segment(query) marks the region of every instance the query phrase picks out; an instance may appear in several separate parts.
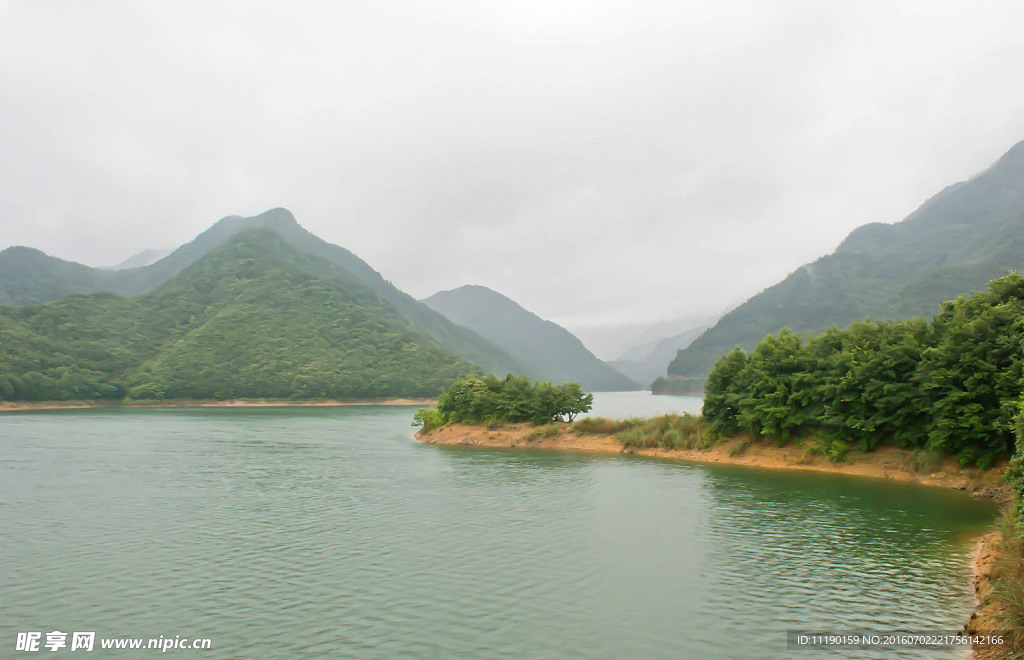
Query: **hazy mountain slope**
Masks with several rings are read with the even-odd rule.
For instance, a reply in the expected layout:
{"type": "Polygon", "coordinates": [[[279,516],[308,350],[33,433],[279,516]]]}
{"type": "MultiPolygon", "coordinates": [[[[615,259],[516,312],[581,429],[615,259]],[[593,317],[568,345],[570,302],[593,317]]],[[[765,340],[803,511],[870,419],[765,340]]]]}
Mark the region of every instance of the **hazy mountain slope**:
{"type": "Polygon", "coordinates": [[[524,373],[534,378],[558,383],[572,381],[578,382],[586,389],[601,391],[634,390],[639,387],[627,378],[596,358],[576,337],[557,324],[542,319],[501,294],[482,286],[467,285],[450,291],[439,292],[421,302],[444,315],[457,324],[467,327],[512,355],[523,365],[524,373]]]}
{"type": "Polygon", "coordinates": [[[158,249],[149,249],[138,253],[113,266],[106,267],[107,270],[122,270],[147,266],[169,255],[172,250],[158,249]]]}
{"type": "Polygon", "coordinates": [[[118,273],[55,258],[33,248],[14,246],[0,252],[0,305],[17,305],[57,299],[71,294],[113,290],[117,287],[118,273]]]}
{"type": "Polygon", "coordinates": [[[678,351],[688,346],[707,329],[709,325],[702,325],[670,337],[665,338],[634,348],[620,359],[606,362],[611,366],[638,383],[648,384],[664,374],[666,365],[674,358],[678,351]]]}
{"type": "Polygon", "coordinates": [[[353,398],[434,395],[460,374],[480,373],[480,369],[444,351],[434,339],[410,329],[401,313],[342,267],[298,251],[274,232],[259,228],[239,233],[153,292],[134,299],[107,293],[73,296],[42,305],[0,308],[0,399],[119,398],[127,393],[142,398],[313,397],[353,398]]]}
{"type": "Polygon", "coordinates": [[[898,319],[935,314],[938,304],[968,291],[984,290],[986,283],[1005,269],[1019,269],[1024,263],[1024,141],[1013,148],[984,173],[946,188],[901,222],[891,225],[875,223],[859,227],[833,253],[801,268],[724,316],[721,321],[677,355],[668,368],[669,382],[659,382],[659,391],[698,389],[716,359],[738,345],[748,349],[767,334],[786,327],[803,332],[818,332],[834,325],[842,327],[864,317],[898,319]]]}
{"type": "MultiPolygon", "coordinates": [[[[688,314],[672,319],[662,320],[648,326],[629,343],[614,359],[639,361],[649,357],[654,350],[661,342],[708,328],[721,318],[725,311],[717,314],[688,314]]],[[[700,334],[699,331],[694,337],[700,334]]]]}
{"type": "Polygon", "coordinates": [[[265,227],[278,233],[291,245],[343,268],[361,281],[365,286],[396,307],[412,328],[420,330],[435,338],[446,350],[499,376],[522,372],[522,367],[514,358],[471,331],[458,325],[396,288],[365,262],[348,250],[323,240],[301,227],[290,212],[285,209],[277,208],[249,218],[234,216],[224,218],[194,240],[151,267],[175,273],[180,264],[190,262],[244,229],[254,227],[265,227]]]}
{"type": "Polygon", "coordinates": [[[140,295],[165,282],[213,250],[244,229],[270,228],[294,243],[299,243],[303,232],[287,209],[275,209],[248,219],[232,215],[219,221],[192,241],[179,247],[163,258],[146,266],[116,270],[96,268],[61,260],[30,248],[13,247],[0,252],[0,298],[7,304],[20,305],[45,302],[75,293],[107,291],[127,296],[140,295]]]}
{"type": "Polygon", "coordinates": [[[524,371],[515,359],[469,330],[455,325],[442,315],[421,304],[389,283],[371,267],[348,250],[324,241],[301,227],[287,209],[277,208],[253,217],[229,216],[219,221],[192,241],[179,247],[166,257],[148,266],[114,271],[94,268],[60,260],[26,248],[10,248],[0,253],[0,304],[21,305],[49,301],[74,293],[109,291],[126,296],[136,296],[152,290],[176,275],[242,231],[262,227],[274,231],[296,248],[342,267],[373,291],[399,309],[411,328],[416,328],[432,336],[449,351],[497,375],[524,371]]]}

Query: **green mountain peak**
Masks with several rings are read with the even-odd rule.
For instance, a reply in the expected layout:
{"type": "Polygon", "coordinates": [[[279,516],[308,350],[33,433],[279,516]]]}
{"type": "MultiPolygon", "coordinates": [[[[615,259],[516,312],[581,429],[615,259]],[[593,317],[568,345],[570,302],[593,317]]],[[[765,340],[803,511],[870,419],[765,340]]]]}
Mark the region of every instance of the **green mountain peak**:
{"type": "MultiPolygon", "coordinates": [[[[238,285],[240,273],[253,273],[253,279],[265,279],[278,273],[282,267],[274,264],[265,274],[253,264],[266,264],[267,241],[292,250],[289,267],[325,284],[339,286],[393,326],[416,337],[416,342],[459,358],[463,373],[468,365],[478,365],[491,374],[524,373],[525,369],[515,358],[468,329],[458,325],[399,290],[350,251],[327,242],[304,229],[287,209],[277,208],[252,217],[230,216],[223,218],[194,239],[158,261],[146,266],[121,270],[99,269],[56,259],[31,248],[12,248],[0,253],[0,305],[23,306],[49,302],[67,304],[84,314],[78,294],[106,292],[138,301],[179,286],[183,279],[194,280],[194,266],[201,263],[207,280],[201,287],[197,284],[175,294],[189,310],[201,301],[208,305],[211,292],[238,285]],[[222,254],[222,248],[238,251],[243,246],[261,256],[234,254],[244,268],[230,261],[215,269],[206,258],[222,254]],[[222,269],[227,279],[222,284],[216,281],[222,269]]],[[[45,349],[40,348],[53,338],[37,337],[36,349],[74,355],[57,344],[45,349]]],[[[170,321],[174,327],[182,327],[183,320],[176,316],[170,321]]],[[[123,379],[115,385],[121,392],[127,385],[123,379]]],[[[419,378],[418,383],[434,383],[434,378],[419,378]]],[[[51,388],[28,388],[33,391],[56,391],[51,388]]],[[[384,336],[375,330],[368,339],[384,336]]],[[[107,295],[94,300],[117,299],[107,295]]],[[[308,297],[309,304],[315,304],[315,297],[308,297]]],[[[113,381],[100,379],[107,387],[113,381]]],[[[8,339],[0,328],[0,339],[8,339]]],[[[13,318],[24,312],[12,311],[13,318]]],[[[269,297],[262,305],[271,305],[269,297]]]]}
{"type": "Polygon", "coordinates": [[[51,399],[138,398],[367,398],[405,396],[433,396],[462,374],[482,374],[481,369],[448,353],[433,338],[411,327],[396,307],[383,300],[343,267],[299,250],[271,228],[253,227],[239,232],[147,294],[130,299],[110,293],[78,294],[47,303],[20,307],[0,307],[0,399],[35,400],[51,399]]]}

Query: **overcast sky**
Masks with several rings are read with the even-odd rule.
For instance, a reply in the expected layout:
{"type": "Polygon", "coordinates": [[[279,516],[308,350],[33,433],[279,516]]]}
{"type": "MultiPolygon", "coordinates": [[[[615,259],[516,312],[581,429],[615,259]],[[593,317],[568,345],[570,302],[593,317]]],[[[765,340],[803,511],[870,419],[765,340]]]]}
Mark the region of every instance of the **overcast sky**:
{"type": "Polygon", "coordinates": [[[0,0],[0,248],[19,244],[92,265],[112,265],[141,250],[181,245],[223,216],[287,207],[307,229],[354,252],[416,298],[468,283],[487,285],[588,338],[602,324],[645,323],[734,305],[835,247],[856,225],[900,220],[941,188],[984,169],[1024,136],[1024,2],[1006,2],[571,0],[174,1],[0,0]]]}

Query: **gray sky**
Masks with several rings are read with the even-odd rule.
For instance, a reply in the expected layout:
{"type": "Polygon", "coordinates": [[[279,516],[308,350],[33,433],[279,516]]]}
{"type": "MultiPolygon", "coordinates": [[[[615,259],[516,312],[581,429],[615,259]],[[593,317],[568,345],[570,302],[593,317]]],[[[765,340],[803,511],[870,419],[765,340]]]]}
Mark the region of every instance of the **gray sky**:
{"type": "Polygon", "coordinates": [[[422,0],[190,2],[0,0],[0,248],[18,243],[91,265],[110,265],[144,249],[185,243],[221,217],[287,206],[307,229],[354,252],[416,298],[471,282],[493,287],[541,315],[598,340],[592,326],[637,323],[720,310],[776,282],[801,264],[830,252],[856,225],[901,219],[941,188],[985,168],[1024,136],[1024,2],[1006,2],[571,0],[422,0]]]}

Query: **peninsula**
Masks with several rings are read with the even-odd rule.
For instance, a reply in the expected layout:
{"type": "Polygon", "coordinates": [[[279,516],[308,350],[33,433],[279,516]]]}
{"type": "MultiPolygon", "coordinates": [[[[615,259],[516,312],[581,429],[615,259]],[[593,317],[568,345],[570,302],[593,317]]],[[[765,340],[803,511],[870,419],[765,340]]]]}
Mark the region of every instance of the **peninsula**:
{"type": "Polygon", "coordinates": [[[991,498],[999,502],[1008,502],[1013,492],[1002,479],[1005,462],[987,469],[961,466],[949,456],[885,446],[869,452],[852,450],[840,461],[834,461],[820,451],[816,440],[810,439],[780,445],[744,434],[721,439],[708,445],[671,447],[629,444],[621,439],[624,429],[676,424],[687,417],[670,415],[659,418],[639,420],[609,420],[601,418],[584,418],[573,424],[558,423],[535,425],[529,423],[480,425],[454,424],[415,432],[415,438],[427,444],[581,452],[600,454],[629,455],[703,463],[720,463],[762,468],[808,470],[911,482],[966,491],[974,496],[991,498]]]}

